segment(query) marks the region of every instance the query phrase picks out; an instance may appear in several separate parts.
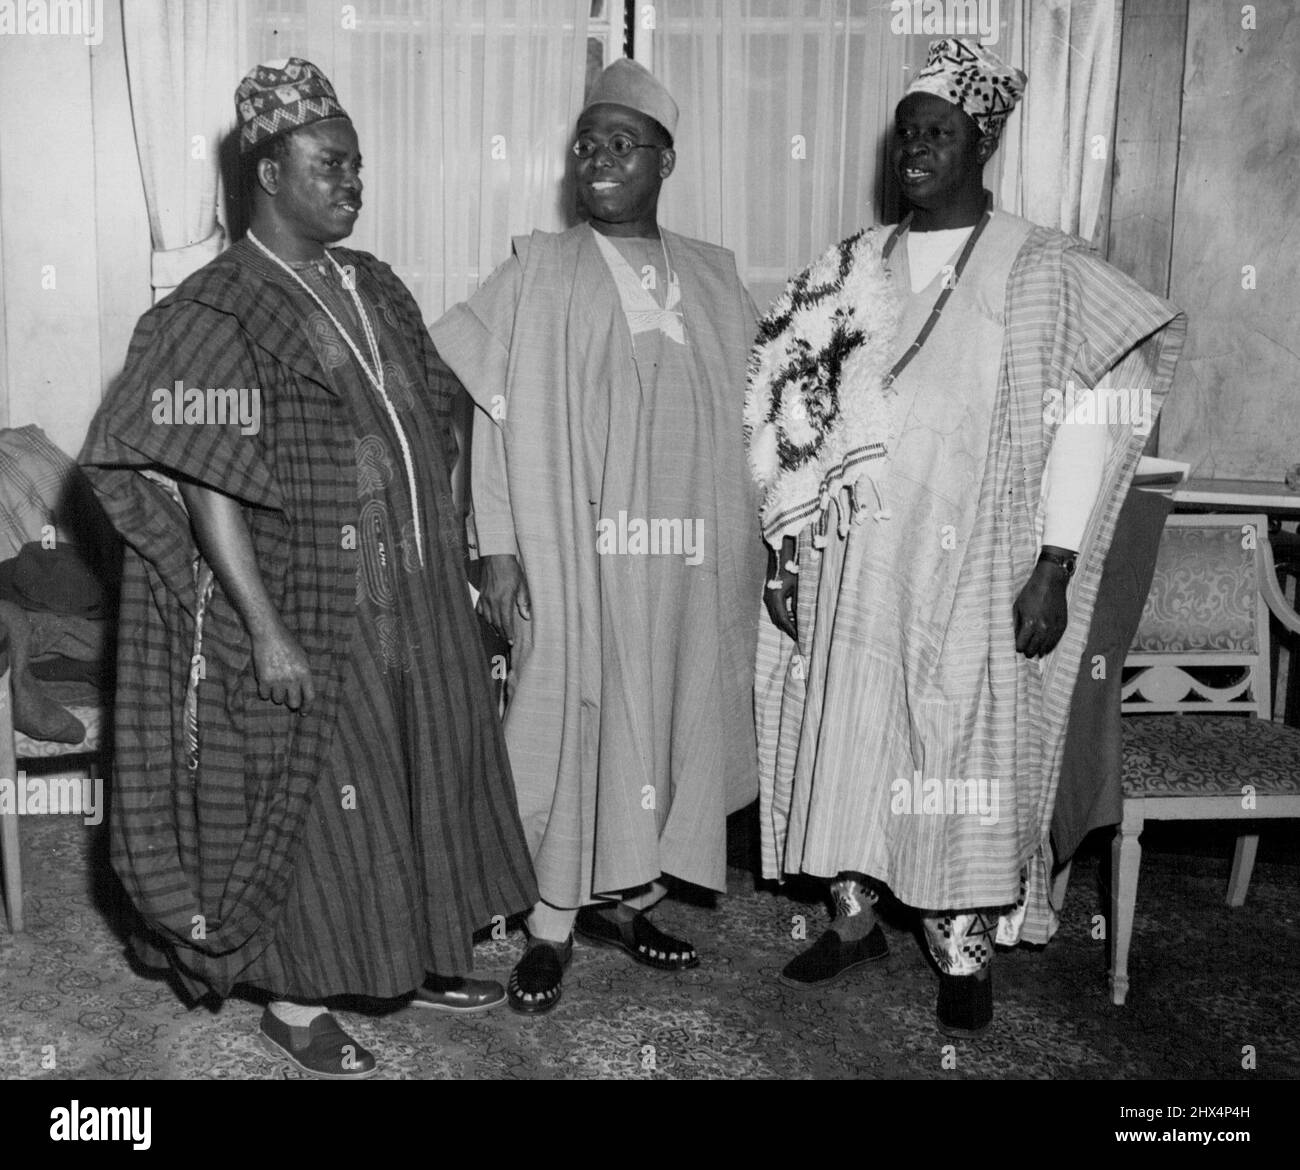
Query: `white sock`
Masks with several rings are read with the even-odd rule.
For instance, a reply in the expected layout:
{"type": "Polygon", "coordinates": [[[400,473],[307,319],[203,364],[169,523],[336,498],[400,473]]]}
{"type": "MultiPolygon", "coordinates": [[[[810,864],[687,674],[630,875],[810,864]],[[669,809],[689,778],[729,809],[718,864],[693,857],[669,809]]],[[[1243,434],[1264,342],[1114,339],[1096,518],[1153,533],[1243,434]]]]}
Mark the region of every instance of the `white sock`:
{"type": "Polygon", "coordinates": [[[323,1005],[303,1005],[284,1000],[273,1000],[269,1006],[271,1011],[281,1022],[292,1027],[307,1028],[313,1020],[328,1013],[323,1005]]]}
{"type": "Polygon", "coordinates": [[[560,945],[564,944],[572,933],[578,909],[556,908],[544,902],[538,902],[527,918],[527,933],[534,939],[560,945]]]}

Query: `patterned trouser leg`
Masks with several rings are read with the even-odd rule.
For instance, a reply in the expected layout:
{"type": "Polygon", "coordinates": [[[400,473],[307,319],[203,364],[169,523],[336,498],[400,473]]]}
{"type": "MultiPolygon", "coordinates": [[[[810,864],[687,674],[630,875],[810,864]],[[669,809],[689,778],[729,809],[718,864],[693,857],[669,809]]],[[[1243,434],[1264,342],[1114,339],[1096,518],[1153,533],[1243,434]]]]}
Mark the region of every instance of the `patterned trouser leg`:
{"type": "Polygon", "coordinates": [[[957,976],[972,975],[987,967],[992,960],[998,921],[998,911],[975,911],[935,916],[922,916],[925,937],[931,953],[941,973],[957,976]]]}
{"type": "Polygon", "coordinates": [[[872,881],[864,875],[845,872],[841,874],[831,885],[831,893],[835,905],[837,917],[851,917],[863,912],[864,908],[874,907],[878,900],[878,893],[872,881]]]}

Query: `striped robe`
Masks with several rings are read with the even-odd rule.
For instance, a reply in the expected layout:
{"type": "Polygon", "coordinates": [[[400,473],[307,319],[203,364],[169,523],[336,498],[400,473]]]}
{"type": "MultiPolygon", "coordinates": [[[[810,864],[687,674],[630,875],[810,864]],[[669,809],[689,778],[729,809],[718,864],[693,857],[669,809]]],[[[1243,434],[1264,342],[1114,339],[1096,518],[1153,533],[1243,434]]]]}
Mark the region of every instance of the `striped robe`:
{"type": "MultiPolygon", "coordinates": [[[[1080,240],[995,212],[929,341],[896,382],[904,422],[890,455],[868,468],[858,498],[875,499],[841,540],[831,523],[829,545],[819,553],[805,532],[800,539],[799,647],[768,624],[760,633],[757,691],[764,874],[863,872],[889,885],[902,902],[932,912],[1025,904],[1002,924],[1001,940],[1046,941],[1050,928],[1047,888],[1050,825],[1070,702],[1103,562],[1148,429],[1116,423],[1099,499],[1092,511],[1069,594],[1070,620],[1062,640],[1046,660],[1030,661],[1015,652],[1013,605],[1036,560],[1041,541],[1043,468],[1055,433],[1055,414],[1045,409],[1050,391],[1094,386],[1112,370],[1111,385],[1149,389],[1152,420],[1167,390],[1183,339],[1184,317],[1091,254],[1080,240]]],[[[896,345],[900,354],[919,331],[939,293],[941,276],[906,300],[896,345]]],[[[901,291],[910,289],[903,241],[890,258],[901,291]]]]}
{"type": "MultiPolygon", "coordinates": [[[[140,320],[123,373],[94,418],[80,459],[127,546],[121,602],[111,834],[113,864],[142,917],[141,956],[171,964],[194,994],[249,983],[285,997],[396,996],[418,987],[428,969],[451,975],[472,967],[472,931],[531,904],[536,894],[464,574],[464,540],[450,494],[449,469],[457,455],[448,413],[456,382],[437,357],[412,297],[388,267],[365,253],[333,250],[351,268],[377,333],[390,397],[413,454],[424,558],[417,556],[413,505],[398,434],[335,327],[286,273],[242,241],[194,275],[140,320]],[[187,516],[157,477],[184,477],[241,503],[261,576],[280,616],[308,656],[318,696],[301,714],[259,698],[247,631],[219,583],[202,615],[199,669],[194,668],[199,563],[187,516]],[[181,424],[157,413],[153,392],[183,386],[259,389],[261,410],[254,433],[206,419],[181,424]],[[197,680],[197,761],[188,759],[185,707],[192,674],[197,680]]],[[[339,295],[334,312],[346,323],[351,302],[339,295]]]]}

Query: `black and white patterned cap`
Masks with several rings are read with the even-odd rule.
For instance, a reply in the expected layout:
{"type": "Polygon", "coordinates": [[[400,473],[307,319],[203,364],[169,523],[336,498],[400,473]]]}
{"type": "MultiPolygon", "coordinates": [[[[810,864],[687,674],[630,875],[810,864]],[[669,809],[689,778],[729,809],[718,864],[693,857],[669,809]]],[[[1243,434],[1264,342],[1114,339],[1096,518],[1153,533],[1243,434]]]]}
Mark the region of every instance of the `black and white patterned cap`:
{"type": "Polygon", "coordinates": [[[235,94],[241,153],[246,153],[263,142],[287,132],[322,120],[347,117],[330,82],[316,65],[301,58],[292,57],[258,65],[245,76],[235,94]]]}
{"type": "Polygon", "coordinates": [[[1028,79],[1024,71],[1006,66],[991,52],[977,43],[950,37],[931,43],[926,64],[906,90],[905,97],[915,93],[929,93],[957,106],[975,121],[983,135],[999,138],[1007,119],[1023,94],[1028,79]]]}

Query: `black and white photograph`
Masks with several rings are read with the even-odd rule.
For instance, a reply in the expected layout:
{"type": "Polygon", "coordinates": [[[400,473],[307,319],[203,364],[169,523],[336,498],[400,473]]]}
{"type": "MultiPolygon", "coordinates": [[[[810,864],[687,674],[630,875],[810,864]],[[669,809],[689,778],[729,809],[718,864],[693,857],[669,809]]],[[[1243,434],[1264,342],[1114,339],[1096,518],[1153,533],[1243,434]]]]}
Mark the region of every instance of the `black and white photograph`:
{"type": "MultiPolygon", "coordinates": [[[[429,1081],[509,1087],[479,1124],[504,1137],[539,1082],[861,1083],[879,1121],[973,1114],[1067,1147],[1258,1145],[1300,1063],[1300,3],[1271,0],[0,0],[0,1077],[23,1091],[5,1124],[26,1152],[191,1149],[205,1092],[270,1111],[264,1149],[340,1152],[317,1081],[429,1081]],[[1069,1100],[1078,1133],[1047,1122],[1069,1100]]],[[[403,1110],[393,1140],[426,1109],[407,1087],[369,1107],[403,1110]]]]}

